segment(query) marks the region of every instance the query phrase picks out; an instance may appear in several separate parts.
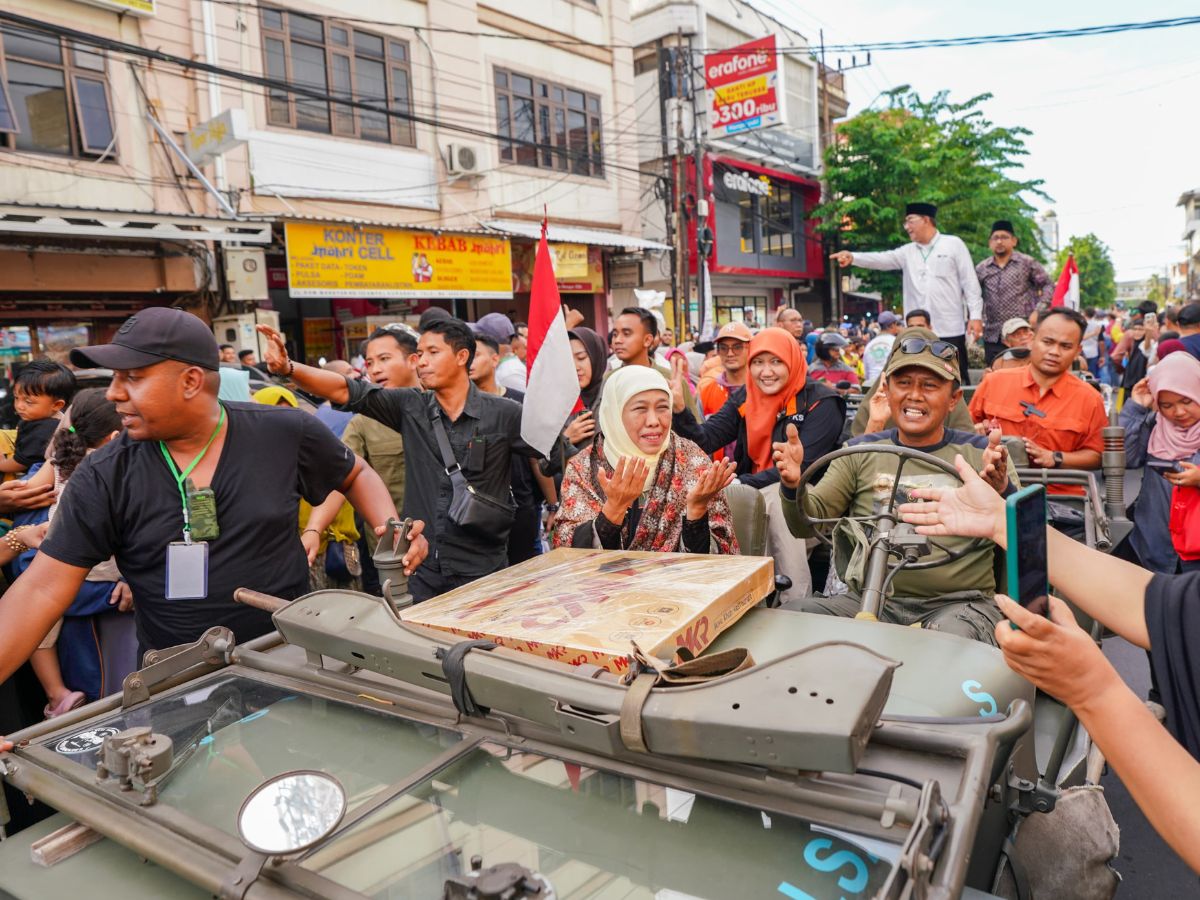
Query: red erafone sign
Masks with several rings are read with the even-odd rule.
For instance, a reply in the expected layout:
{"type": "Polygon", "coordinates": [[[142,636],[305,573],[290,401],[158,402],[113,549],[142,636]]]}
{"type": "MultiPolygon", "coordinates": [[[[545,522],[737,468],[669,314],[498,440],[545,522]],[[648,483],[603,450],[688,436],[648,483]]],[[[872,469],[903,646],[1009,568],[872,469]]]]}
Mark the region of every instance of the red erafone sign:
{"type": "Polygon", "coordinates": [[[704,59],[705,82],[710,98],[709,136],[719,137],[779,124],[783,121],[781,99],[783,95],[775,36],[771,35],[733,48],[706,55],[704,59]]]}

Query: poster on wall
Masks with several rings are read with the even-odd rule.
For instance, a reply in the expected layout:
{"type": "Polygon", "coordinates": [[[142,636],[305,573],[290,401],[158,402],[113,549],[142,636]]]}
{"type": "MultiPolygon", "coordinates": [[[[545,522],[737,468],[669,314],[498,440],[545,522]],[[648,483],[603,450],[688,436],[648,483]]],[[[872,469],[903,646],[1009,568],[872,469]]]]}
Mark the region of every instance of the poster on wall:
{"type": "Polygon", "coordinates": [[[423,232],[379,227],[287,222],[285,228],[289,293],[293,297],[333,298],[344,297],[413,299],[432,298],[510,299],[512,295],[512,263],[509,239],[480,235],[423,232]]]}
{"type": "MultiPolygon", "coordinates": [[[[551,243],[550,247],[557,260],[555,268],[556,283],[560,293],[597,293],[605,291],[602,248],[584,245],[551,243]]],[[[536,253],[536,244],[518,244],[513,247],[512,279],[514,291],[522,293],[531,291],[533,265],[536,253]]]]}
{"type": "Polygon", "coordinates": [[[704,56],[705,86],[709,95],[709,132],[711,138],[720,138],[768,127],[784,124],[782,72],[777,51],[776,36],[772,35],[704,56]]]}

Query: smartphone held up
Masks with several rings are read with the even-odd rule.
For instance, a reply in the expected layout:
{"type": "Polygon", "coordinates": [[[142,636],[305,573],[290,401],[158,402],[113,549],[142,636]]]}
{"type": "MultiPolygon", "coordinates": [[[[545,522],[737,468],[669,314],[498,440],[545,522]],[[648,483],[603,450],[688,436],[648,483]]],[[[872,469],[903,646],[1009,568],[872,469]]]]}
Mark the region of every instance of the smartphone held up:
{"type": "Polygon", "coordinates": [[[1031,485],[1006,498],[1007,544],[1006,574],[1008,595],[1027,610],[1049,617],[1047,545],[1047,514],[1045,490],[1042,485],[1031,485]]]}

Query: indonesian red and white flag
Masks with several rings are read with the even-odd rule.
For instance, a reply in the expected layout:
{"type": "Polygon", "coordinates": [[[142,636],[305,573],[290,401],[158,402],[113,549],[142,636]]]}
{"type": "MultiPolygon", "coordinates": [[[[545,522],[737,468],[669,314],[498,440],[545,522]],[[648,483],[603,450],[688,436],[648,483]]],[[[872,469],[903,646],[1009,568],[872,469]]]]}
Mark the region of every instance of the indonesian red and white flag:
{"type": "Polygon", "coordinates": [[[1054,292],[1051,305],[1055,307],[1064,306],[1077,310],[1080,308],[1080,296],[1079,273],[1073,254],[1068,256],[1068,259],[1061,273],[1054,292]]]}
{"type": "Polygon", "coordinates": [[[537,249],[531,288],[527,349],[527,385],[522,414],[521,435],[525,442],[545,455],[549,454],[567,419],[580,403],[580,393],[568,334],[546,236],[547,221],[543,220],[541,237],[537,249]]]}

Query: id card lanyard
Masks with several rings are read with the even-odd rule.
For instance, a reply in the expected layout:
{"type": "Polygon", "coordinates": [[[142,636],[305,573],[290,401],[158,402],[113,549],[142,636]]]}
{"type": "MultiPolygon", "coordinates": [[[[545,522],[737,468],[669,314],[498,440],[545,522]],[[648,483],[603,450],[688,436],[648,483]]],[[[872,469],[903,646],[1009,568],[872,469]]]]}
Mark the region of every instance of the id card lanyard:
{"type": "Polygon", "coordinates": [[[190,512],[185,485],[187,478],[204,457],[219,433],[225,421],[226,413],[222,404],[218,423],[208,440],[200,452],[181,473],[164,442],[159,441],[160,450],[177,484],[181,500],[183,519],[183,533],[184,543],[192,544],[190,512]]]}

